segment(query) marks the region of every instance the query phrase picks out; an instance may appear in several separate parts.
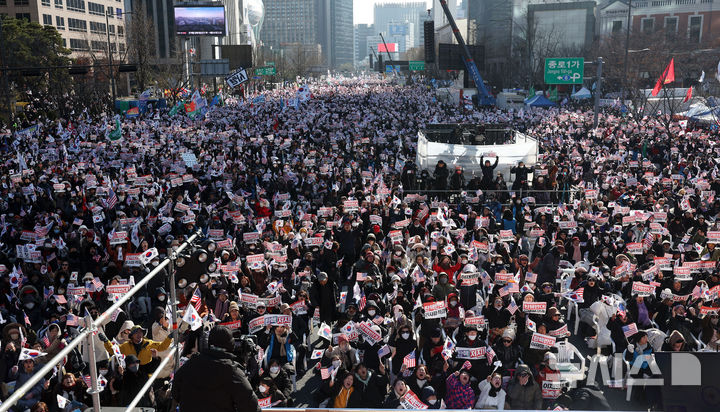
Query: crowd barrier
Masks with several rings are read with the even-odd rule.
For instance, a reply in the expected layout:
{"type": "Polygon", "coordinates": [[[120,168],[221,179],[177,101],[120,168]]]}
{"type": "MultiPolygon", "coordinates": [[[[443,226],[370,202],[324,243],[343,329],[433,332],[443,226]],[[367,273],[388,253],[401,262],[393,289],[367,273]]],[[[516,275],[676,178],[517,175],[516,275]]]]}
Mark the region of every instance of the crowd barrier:
{"type": "Polygon", "coordinates": [[[0,412],[8,411],[30,390],[74,349],[81,343],[83,339],[88,339],[89,344],[91,387],[88,391],[93,400],[93,412],[101,412],[100,397],[101,390],[98,388],[97,367],[95,360],[95,346],[92,342],[93,336],[98,333],[98,326],[102,325],[110,316],[158,274],[163,272],[165,267],[170,266],[170,283],[174,286],[170,288],[171,296],[173,332],[174,345],[172,349],[140,392],[133,401],[127,411],[131,410],[143,396],[164,366],[175,354],[175,370],[177,367],[179,358],[178,345],[177,299],[175,295],[175,276],[173,263],[182,251],[192,245],[200,236],[202,232],[198,231],[185,242],[172,251],[168,256],[107,310],[100,315],[62,350],[38,371],[23,385],[15,390],[11,396],[0,406],[0,412]]]}

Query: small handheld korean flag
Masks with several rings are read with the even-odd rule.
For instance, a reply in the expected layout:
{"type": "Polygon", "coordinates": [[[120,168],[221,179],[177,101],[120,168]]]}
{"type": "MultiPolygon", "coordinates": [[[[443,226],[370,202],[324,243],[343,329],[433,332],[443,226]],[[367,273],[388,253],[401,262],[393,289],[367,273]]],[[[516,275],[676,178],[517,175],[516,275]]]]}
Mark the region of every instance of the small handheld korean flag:
{"type": "Polygon", "coordinates": [[[190,325],[192,330],[194,331],[202,327],[202,321],[198,313],[192,305],[188,305],[184,315],[182,319],[190,325]]]}
{"type": "Polygon", "coordinates": [[[57,402],[58,408],[62,409],[60,410],[64,409],[67,404],[68,404],[69,400],[58,394],[57,397],[57,402]]]}
{"type": "Polygon", "coordinates": [[[313,351],[311,355],[311,359],[313,360],[321,358],[323,355],[324,351],[323,349],[319,349],[317,350],[313,350],[313,351]]]}
{"type": "Polygon", "coordinates": [[[21,352],[19,357],[19,361],[22,361],[30,359],[34,359],[46,355],[46,353],[31,349],[25,348],[21,348],[21,352]]]}
{"type": "Polygon", "coordinates": [[[320,326],[318,333],[318,336],[328,340],[328,341],[332,341],[332,332],[330,326],[323,322],[320,326]]]}
{"type": "Polygon", "coordinates": [[[140,256],[140,260],[143,265],[146,265],[159,256],[159,251],[155,248],[151,248],[141,254],[140,256]]]}

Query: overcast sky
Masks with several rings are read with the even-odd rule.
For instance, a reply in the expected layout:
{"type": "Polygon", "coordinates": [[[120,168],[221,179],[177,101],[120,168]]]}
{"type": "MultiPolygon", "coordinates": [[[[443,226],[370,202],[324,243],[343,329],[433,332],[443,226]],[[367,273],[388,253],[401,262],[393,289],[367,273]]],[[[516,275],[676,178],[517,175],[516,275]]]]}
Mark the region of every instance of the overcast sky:
{"type": "MultiPolygon", "coordinates": [[[[399,2],[405,2],[410,0],[354,0],[354,24],[369,24],[373,23],[374,17],[374,6],[376,3],[399,2]]],[[[432,0],[425,0],[427,4],[427,8],[432,8],[432,0]]]]}

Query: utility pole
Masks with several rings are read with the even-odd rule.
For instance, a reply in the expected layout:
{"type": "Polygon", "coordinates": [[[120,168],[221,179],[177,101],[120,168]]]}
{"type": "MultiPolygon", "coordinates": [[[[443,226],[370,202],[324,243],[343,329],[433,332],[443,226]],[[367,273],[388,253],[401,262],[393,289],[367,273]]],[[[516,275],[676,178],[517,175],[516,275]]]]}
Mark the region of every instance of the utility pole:
{"type": "Polygon", "coordinates": [[[625,49],[624,62],[624,74],[622,78],[621,87],[621,94],[622,104],[624,104],[625,98],[625,89],[626,81],[628,73],[628,66],[629,44],[630,30],[631,20],[632,0],[628,0],[628,9],[627,20],[625,49]]]}
{"type": "Polygon", "coordinates": [[[598,56],[597,65],[597,74],[595,95],[593,125],[594,129],[597,129],[598,125],[598,118],[600,98],[601,94],[602,82],[602,74],[603,58],[598,56]]]}
{"type": "Polygon", "coordinates": [[[109,61],[109,65],[108,69],[111,82],[112,105],[113,111],[115,107],[116,93],[115,79],[113,71],[113,53],[111,49],[110,37],[109,28],[109,15],[113,9],[111,8],[106,8],[106,14],[105,12],[106,22],[106,26],[107,44],[109,61]]]}

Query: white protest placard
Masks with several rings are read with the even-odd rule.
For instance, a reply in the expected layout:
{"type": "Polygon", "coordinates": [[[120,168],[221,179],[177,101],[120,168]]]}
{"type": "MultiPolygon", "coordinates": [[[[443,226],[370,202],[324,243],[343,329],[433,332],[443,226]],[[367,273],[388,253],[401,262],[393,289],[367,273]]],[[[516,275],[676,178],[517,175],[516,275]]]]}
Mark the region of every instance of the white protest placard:
{"type": "Polygon", "coordinates": [[[400,400],[400,405],[405,409],[417,410],[418,409],[428,409],[428,406],[424,404],[412,390],[408,390],[404,396],[400,400]]]}
{"type": "Polygon", "coordinates": [[[444,301],[440,301],[438,302],[428,302],[423,304],[424,312],[424,319],[435,319],[442,318],[446,317],[446,307],[444,301]]]}
{"type": "Polygon", "coordinates": [[[534,332],[531,338],[530,348],[537,349],[549,349],[555,345],[556,339],[555,337],[534,332]]]}
{"type": "Polygon", "coordinates": [[[649,296],[655,293],[655,286],[651,285],[645,284],[641,282],[634,281],[632,284],[632,295],[649,296]]]}
{"type": "Polygon", "coordinates": [[[481,347],[474,348],[460,347],[456,347],[457,359],[467,359],[472,360],[481,359],[485,358],[486,352],[486,347],[481,347]]]}
{"type": "Polygon", "coordinates": [[[546,309],[547,303],[545,302],[523,302],[522,311],[527,314],[536,314],[543,315],[546,313],[546,309]]]}

